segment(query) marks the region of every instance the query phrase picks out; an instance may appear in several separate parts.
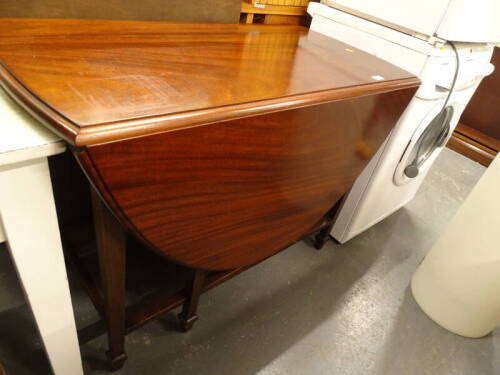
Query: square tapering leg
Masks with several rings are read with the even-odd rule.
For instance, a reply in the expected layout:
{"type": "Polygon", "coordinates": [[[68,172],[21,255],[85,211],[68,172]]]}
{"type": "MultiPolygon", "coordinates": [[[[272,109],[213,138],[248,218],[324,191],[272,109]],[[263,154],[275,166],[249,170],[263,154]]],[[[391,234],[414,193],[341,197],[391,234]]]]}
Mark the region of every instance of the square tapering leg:
{"type": "Polygon", "coordinates": [[[198,315],[196,314],[200,296],[203,290],[203,286],[205,279],[206,271],[198,269],[189,269],[190,274],[188,279],[187,286],[187,293],[188,293],[186,302],[184,303],[182,312],[178,315],[181,322],[182,328],[185,331],[189,331],[192,327],[197,319],[198,319],[198,315]]]}
{"type": "Polygon", "coordinates": [[[126,237],[124,230],[109,210],[103,203],[97,194],[93,191],[92,198],[93,214],[99,258],[99,263],[101,275],[101,280],[104,299],[105,315],[108,332],[109,349],[107,356],[112,370],[116,370],[122,367],[127,358],[124,348],[125,336],[125,293],[126,237]]]}
{"type": "Polygon", "coordinates": [[[314,235],[313,242],[314,247],[318,250],[321,250],[326,243],[330,238],[330,233],[332,229],[335,222],[336,216],[342,206],[344,199],[345,195],[339,199],[331,209],[326,213],[325,218],[326,222],[322,229],[321,229],[314,235]]]}

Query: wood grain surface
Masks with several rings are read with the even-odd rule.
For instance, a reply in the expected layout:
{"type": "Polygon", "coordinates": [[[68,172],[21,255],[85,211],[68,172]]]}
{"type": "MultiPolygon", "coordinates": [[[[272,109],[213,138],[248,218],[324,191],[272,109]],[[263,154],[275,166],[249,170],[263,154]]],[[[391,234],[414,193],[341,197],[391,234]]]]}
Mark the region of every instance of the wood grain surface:
{"type": "Polygon", "coordinates": [[[80,146],[105,143],[208,123],[285,110],[347,98],[417,86],[419,81],[408,73],[388,63],[332,39],[297,26],[236,25],[224,24],[185,24],[160,22],[73,20],[2,19],[0,23],[0,83],[36,116],[71,143],[80,146]]]}
{"type": "Polygon", "coordinates": [[[207,125],[88,148],[76,155],[106,202],[129,230],[162,255],[177,262],[194,268],[218,270],[236,268],[253,264],[283,249],[311,230],[347,190],[393,127],[416,89],[407,89],[399,91],[339,101],[321,105],[207,125]]]}

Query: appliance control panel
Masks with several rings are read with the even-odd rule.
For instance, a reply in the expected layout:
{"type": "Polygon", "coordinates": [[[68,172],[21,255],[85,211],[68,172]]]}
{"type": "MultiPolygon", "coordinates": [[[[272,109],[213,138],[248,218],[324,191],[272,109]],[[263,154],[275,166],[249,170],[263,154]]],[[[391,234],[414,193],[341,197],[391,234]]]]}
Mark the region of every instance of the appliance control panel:
{"type": "MultiPolygon", "coordinates": [[[[418,98],[430,100],[446,96],[452,87],[456,68],[456,59],[452,56],[435,57],[431,58],[424,71],[422,77],[422,84],[417,93],[418,98]]],[[[453,90],[458,91],[466,89],[479,83],[484,77],[489,75],[494,71],[495,67],[490,63],[488,58],[489,54],[477,53],[464,54],[463,52],[459,54],[459,68],[456,82],[453,90]]]]}

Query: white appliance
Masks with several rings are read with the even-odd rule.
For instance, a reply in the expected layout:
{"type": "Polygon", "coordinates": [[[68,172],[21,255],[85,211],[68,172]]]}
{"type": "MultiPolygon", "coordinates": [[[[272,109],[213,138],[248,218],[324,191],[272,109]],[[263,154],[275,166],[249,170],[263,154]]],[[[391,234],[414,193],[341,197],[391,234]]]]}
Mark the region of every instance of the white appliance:
{"type": "Polygon", "coordinates": [[[495,43],[500,41],[500,29],[498,25],[500,14],[500,0],[423,0],[415,1],[393,0],[321,0],[324,4],[390,27],[422,39],[429,40],[437,37],[445,40],[480,43],[495,43]]]}
{"type": "Polygon", "coordinates": [[[319,3],[310,3],[308,11],[312,16],[311,30],[327,35],[392,63],[418,76],[423,82],[389,136],[356,181],[339,211],[331,233],[334,238],[343,243],[380,221],[404,205],[413,198],[433,162],[448,140],[464,109],[483,77],[491,73],[494,67],[489,63],[494,47],[484,43],[455,43],[456,53],[451,45],[442,41],[436,44],[436,39],[425,40],[380,24],[319,3]],[[459,62],[458,73],[456,62],[458,58],[459,62]]]}

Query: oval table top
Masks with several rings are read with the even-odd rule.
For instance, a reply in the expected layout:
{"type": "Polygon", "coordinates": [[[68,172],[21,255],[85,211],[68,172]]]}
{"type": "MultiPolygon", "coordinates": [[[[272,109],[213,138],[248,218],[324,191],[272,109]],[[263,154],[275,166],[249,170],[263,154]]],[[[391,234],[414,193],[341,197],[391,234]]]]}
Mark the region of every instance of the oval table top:
{"type": "Polygon", "coordinates": [[[0,23],[0,83],[70,143],[79,146],[98,144],[212,122],[262,114],[378,92],[418,86],[418,79],[402,69],[338,41],[298,26],[223,24],[190,24],[162,22],[36,19],[2,19],[0,23]]]}

